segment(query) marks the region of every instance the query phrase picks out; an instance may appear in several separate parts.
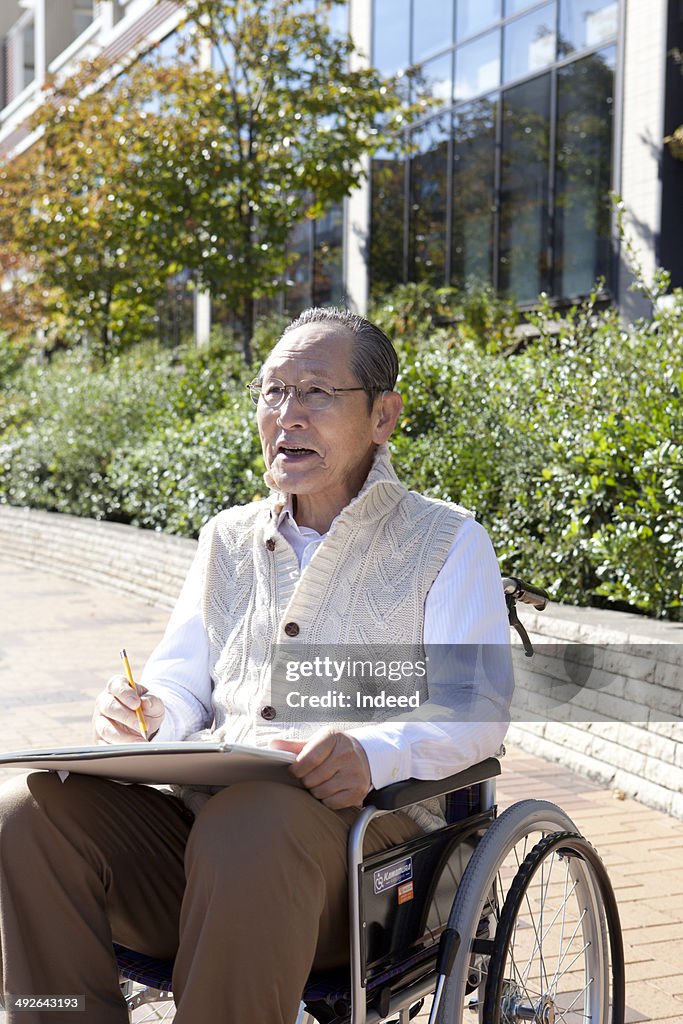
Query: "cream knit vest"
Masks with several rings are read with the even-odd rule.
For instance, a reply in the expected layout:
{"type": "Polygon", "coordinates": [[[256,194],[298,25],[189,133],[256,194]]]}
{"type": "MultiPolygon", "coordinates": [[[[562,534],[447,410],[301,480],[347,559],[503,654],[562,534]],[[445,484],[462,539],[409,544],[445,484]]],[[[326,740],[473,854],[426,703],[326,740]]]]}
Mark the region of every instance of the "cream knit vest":
{"type": "MultiPolygon", "coordinates": [[[[270,705],[270,661],[274,642],[301,645],[303,658],[314,657],[319,645],[422,644],[425,598],[446,558],[460,525],[469,514],[464,509],[409,492],[395,475],[385,446],[379,449],[363,489],[335,519],[326,539],[319,545],[306,569],[300,573],[296,554],[277,529],[277,519],[285,500],[283,496],[220,512],[203,530],[200,541],[204,567],[204,618],[210,646],[210,669],[214,684],[213,694],[214,726],[199,737],[260,746],[275,736],[306,740],[321,725],[308,722],[286,724],[264,718],[262,711],[270,705]]],[[[439,807],[432,801],[415,809],[412,815],[426,829],[439,823],[439,807]]],[[[414,693],[415,679],[392,685],[391,693],[414,693]]],[[[343,729],[353,724],[331,720],[326,724],[343,729]]]]}

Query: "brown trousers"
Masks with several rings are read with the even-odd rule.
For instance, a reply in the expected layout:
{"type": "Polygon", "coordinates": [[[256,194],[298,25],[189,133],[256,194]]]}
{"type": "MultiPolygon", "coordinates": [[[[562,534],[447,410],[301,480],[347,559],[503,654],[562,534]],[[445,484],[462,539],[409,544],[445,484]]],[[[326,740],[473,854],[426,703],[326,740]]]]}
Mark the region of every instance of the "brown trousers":
{"type": "MultiPolygon", "coordinates": [[[[84,995],[86,1011],[8,1012],[7,1024],[122,1024],[129,1020],[118,985],[111,940],[159,958],[176,957],[173,981],[177,1024],[210,1024],[233,1021],[243,1024],[293,1024],[309,970],[342,965],[348,958],[346,839],[357,810],[331,811],[301,788],[268,782],[239,783],[213,796],[194,819],[179,801],[145,786],[124,786],[101,779],[70,775],[63,784],[55,774],[40,772],[9,781],[0,791],[0,992],[22,995],[84,995]]],[[[415,822],[401,813],[379,817],[369,828],[364,852],[373,852],[420,834],[415,822]]]]}

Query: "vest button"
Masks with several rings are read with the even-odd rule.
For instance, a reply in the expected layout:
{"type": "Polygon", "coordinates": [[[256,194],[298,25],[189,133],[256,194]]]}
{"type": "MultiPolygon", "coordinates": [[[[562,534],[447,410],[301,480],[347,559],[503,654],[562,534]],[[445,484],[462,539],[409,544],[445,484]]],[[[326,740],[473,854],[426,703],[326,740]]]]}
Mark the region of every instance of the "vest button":
{"type": "Polygon", "coordinates": [[[265,706],[260,710],[261,717],[265,720],[270,721],[276,718],[276,709],[271,706],[265,706]]]}
{"type": "Polygon", "coordinates": [[[272,551],[274,551],[276,546],[275,541],[273,538],[268,538],[266,542],[266,546],[267,550],[272,551]]]}
{"type": "Polygon", "coordinates": [[[287,636],[291,637],[295,637],[299,635],[300,629],[299,625],[295,622],[288,622],[284,627],[284,631],[287,636]]]}

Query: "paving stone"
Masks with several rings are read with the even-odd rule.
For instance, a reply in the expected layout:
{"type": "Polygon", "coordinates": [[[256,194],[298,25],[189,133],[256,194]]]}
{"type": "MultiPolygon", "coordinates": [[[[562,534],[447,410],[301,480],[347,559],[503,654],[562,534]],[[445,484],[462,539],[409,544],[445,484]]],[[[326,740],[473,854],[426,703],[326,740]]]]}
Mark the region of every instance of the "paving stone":
{"type": "Polygon", "coordinates": [[[634,928],[642,928],[657,925],[667,925],[670,920],[670,916],[666,911],[653,908],[645,898],[641,900],[624,903],[620,901],[619,910],[621,926],[623,931],[634,928]]]}
{"type": "MultiPolygon", "coordinates": [[[[673,1016],[678,1018],[679,1024],[683,1017],[683,1000],[678,999],[663,991],[650,981],[642,980],[641,981],[627,982],[627,1005],[629,1009],[643,1015],[640,1019],[656,1021],[673,1016]]],[[[626,1021],[630,1019],[627,1013],[626,1021]]]]}
{"type": "Polygon", "coordinates": [[[649,925],[645,927],[639,926],[635,928],[623,928],[624,934],[634,946],[649,944],[678,939],[683,939],[683,921],[671,921],[661,925],[649,925]]]}
{"type": "Polygon", "coordinates": [[[627,971],[627,975],[629,984],[639,980],[651,980],[662,979],[667,985],[671,983],[671,979],[672,975],[677,975],[681,965],[675,965],[670,962],[658,957],[637,962],[629,963],[627,971]]]}
{"type": "MultiPolygon", "coordinates": [[[[0,642],[0,745],[2,751],[85,744],[92,742],[90,723],[95,698],[110,676],[119,670],[119,650],[125,645],[137,675],[165,629],[169,612],[101,587],[54,578],[48,579],[42,570],[17,566],[3,559],[0,563],[1,627],[0,642]]],[[[8,769],[2,769],[2,777],[8,777],[8,769]]]]}

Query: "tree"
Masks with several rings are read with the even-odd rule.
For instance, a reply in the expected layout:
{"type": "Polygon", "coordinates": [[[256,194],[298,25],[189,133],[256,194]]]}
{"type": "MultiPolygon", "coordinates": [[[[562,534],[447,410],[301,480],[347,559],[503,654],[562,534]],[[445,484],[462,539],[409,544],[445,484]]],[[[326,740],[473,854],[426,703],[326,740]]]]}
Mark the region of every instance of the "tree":
{"type": "Polygon", "coordinates": [[[106,349],[114,333],[125,334],[124,315],[132,315],[138,326],[151,312],[168,276],[182,267],[193,273],[196,286],[206,287],[229,304],[242,331],[247,358],[255,298],[279,290],[288,260],[286,245],[291,229],[304,217],[315,218],[357,186],[362,176],[360,157],[401,138],[396,129],[425,107],[405,103],[394,83],[373,69],[348,67],[354,50],[350,39],[333,36],[326,15],[337,0],[324,0],[315,7],[303,0],[199,0],[189,7],[178,58],[172,65],[150,54],[107,83],[102,66],[94,63],[72,82],[52,87],[33,125],[42,133],[34,147],[0,171],[0,203],[12,218],[4,243],[38,261],[43,279],[61,290],[64,310],[99,335],[106,349]],[[211,67],[200,68],[197,54],[211,46],[211,67]]]}
{"type": "MultiPolygon", "coordinates": [[[[92,85],[102,68],[92,63],[84,72],[52,89],[30,125],[41,134],[29,149],[0,166],[0,206],[2,214],[0,257],[3,270],[12,267],[16,293],[31,305],[37,326],[50,346],[61,340],[62,331],[78,341],[87,336],[107,356],[114,339],[126,332],[136,338],[153,328],[155,302],[162,292],[169,267],[131,196],[137,188],[135,163],[119,143],[119,125],[131,114],[127,92],[119,86],[92,92],[92,85]]],[[[22,330],[17,318],[5,320],[6,327],[22,330]]]]}

